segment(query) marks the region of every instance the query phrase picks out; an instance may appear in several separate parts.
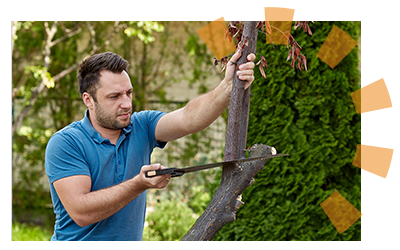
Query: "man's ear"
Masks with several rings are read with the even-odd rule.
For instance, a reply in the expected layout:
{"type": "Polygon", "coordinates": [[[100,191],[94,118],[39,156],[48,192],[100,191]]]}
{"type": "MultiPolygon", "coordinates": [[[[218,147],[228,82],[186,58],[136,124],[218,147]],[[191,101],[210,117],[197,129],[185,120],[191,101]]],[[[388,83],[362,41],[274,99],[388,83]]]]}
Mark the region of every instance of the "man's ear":
{"type": "Polygon", "coordinates": [[[94,101],[90,94],[86,92],[84,92],[82,96],[82,97],[84,104],[89,108],[87,109],[91,109],[95,106],[93,106],[94,101]]]}

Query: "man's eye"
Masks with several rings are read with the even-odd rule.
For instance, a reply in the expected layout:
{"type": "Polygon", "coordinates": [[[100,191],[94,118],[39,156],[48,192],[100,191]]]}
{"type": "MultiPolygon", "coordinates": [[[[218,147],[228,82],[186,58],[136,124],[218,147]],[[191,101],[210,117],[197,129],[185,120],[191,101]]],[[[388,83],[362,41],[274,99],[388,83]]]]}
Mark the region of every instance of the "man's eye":
{"type": "Polygon", "coordinates": [[[110,96],[110,98],[114,99],[118,97],[116,96],[110,96]]]}

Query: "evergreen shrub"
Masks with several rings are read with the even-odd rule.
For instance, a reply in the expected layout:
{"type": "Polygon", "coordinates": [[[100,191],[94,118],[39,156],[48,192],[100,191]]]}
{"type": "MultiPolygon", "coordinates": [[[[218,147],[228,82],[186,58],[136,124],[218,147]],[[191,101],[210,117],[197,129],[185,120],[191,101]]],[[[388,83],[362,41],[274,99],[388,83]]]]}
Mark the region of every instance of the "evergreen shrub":
{"type": "Polygon", "coordinates": [[[243,206],[237,211],[236,221],[227,224],[215,235],[214,240],[261,240],[302,241],[361,240],[361,219],[340,235],[319,204],[336,190],[361,212],[361,169],[352,166],[357,144],[361,144],[361,115],[356,114],[350,94],[360,88],[360,72],[357,68],[359,63],[358,45],[333,69],[321,60],[316,55],[333,26],[338,26],[357,41],[361,31],[361,22],[340,22],[321,22],[309,23],[314,35],[310,36],[300,29],[291,32],[302,48],[302,54],[306,55],[308,63],[308,72],[304,71],[294,70],[286,60],[288,52],[287,46],[266,44],[265,35],[259,32],[257,50],[265,57],[268,64],[266,71],[267,79],[263,78],[256,67],[255,78],[251,91],[251,101],[247,144],[249,146],[260,143],[276,147],[278,153],[287,153],[291,156],[268,160],[264,169],[257,174],[254,184],[243,192],[243,206]]]}

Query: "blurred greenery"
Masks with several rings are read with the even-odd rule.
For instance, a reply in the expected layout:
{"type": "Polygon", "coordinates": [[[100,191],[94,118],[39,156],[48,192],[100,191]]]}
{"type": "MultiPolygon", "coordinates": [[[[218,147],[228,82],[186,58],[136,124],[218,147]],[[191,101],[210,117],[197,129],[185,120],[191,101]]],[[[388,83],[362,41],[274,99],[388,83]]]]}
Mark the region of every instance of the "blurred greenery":
{"type": "MultiPolygon", "coordinates": [[[[218,168],[186,174],[181,177],[172,179],[166,189],[162,190],[148,189],[148,194],[147,211],[146,222],[144,231],[143,240],[163,240],[174,241],[178,240],[187,232],[197,219],[204,211],[211,200],[212,196],[211,188],[213,183],[214,176],[222,170],[218,168]]],[[[210,161],[210,157],[205,156],[193,162],[193,165],[205,164],[210,161]]]]}
{"type": "Polygon", "coordinates": [[[18,223],[13,223],[12,228],[12,241],[49,241],[52,235],[53,234],[49,231],[38,226],[32,225],[34,224],[18,223]]]}
{"type": "Polygon", "coordinates": [[[153,207],[154,210],[149,213],[146,218],[147,225],[144,230],[144,240],[158,240],[175,241],[180,239],[192,225],[196,219],[199,215],[194,213],[187,203],[182,200],[182,194],[177,192],[171,191],[169,194],[169,198],[165,199],[161,202],[157,202],[153,207]]]}

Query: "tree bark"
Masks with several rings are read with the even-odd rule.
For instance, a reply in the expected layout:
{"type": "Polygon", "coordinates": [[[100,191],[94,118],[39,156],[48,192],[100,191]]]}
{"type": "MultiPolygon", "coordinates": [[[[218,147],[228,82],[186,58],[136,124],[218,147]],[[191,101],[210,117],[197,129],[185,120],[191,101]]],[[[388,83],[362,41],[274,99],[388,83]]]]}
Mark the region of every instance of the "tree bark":
{"type": "MultiPolygon", "coordinates": [[[[247,134],[248,116],[250,103],[250,87],[244,91],[245,81],[240,80],[236,74],[235,75],[232,88],[231,97],[228,113],[228,119],[224,159],[226,161],[240,158],[245,156],[245,153],[247,134]]],[[[251,53],[255,53],[257,38],[257,31],[255,28],[258,22],[245,22],[243,33],[241,40],[244,44],[244,48],[242,52],[242,56],[238,59],[237,66],[247,62],[247,56],[251,53]]]]}
{"type": "MultiPolygon", "coordinates": [[[[212,200],[206,210],[198,219],[189,231],[185,234],[181,240],[211,240],[223,225],[236,219],[236,212],[243,203],[241,200],[241,195],[245,188],[251,185],[254,181],[253,177],[264,167],[266,160],[259,161],[249,162],[238,165],[223,168],[221,183],[212,200]]],[[[250,87],[244,91],[245,81],[241,81],[235,74],[234,78],[228,115],[228,119],[224,159],[226,161],[245,157],[249,110],[250,104],[250,87]]],[[[255,28],[258,22],[245,22],[243,33],[241,40],[244,44],[242,55],[239,59],[237,65],[246,64],[248,54],[255,53],[257,38],[257,31],[255,28]]],[[[249,153],[251,157],[266,155],[271,153],[271,147],[259,144],[253,146],[249,153]]]]}

